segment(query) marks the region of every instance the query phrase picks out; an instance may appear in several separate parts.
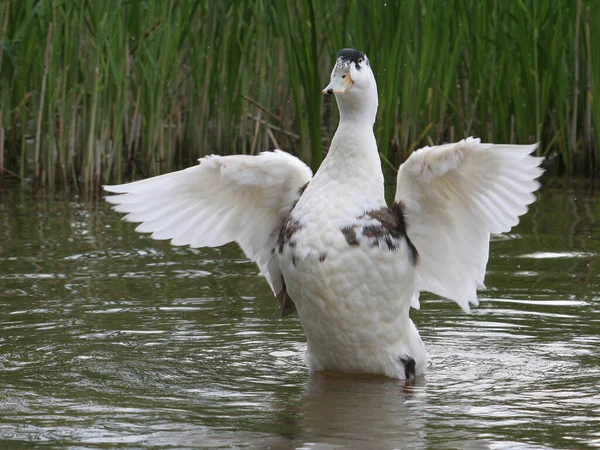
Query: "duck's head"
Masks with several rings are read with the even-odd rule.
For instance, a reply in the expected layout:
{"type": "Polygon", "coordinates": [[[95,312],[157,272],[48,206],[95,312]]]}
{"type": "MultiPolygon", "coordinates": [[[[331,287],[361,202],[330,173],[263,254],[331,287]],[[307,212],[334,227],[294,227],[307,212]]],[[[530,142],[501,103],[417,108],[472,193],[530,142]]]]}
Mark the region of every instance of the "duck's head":
{"type": "Polygon", "coordinates": [[[347,48],[338,51],[336,62],[331,74],[330,82],[323,91],[324,94],[331,95],[335,94],[342,120],[367,121],[371,124],[374,123],[378,105],[378,99],[376,82],[367,57],[364,53],[354,49],[347,48]]]}

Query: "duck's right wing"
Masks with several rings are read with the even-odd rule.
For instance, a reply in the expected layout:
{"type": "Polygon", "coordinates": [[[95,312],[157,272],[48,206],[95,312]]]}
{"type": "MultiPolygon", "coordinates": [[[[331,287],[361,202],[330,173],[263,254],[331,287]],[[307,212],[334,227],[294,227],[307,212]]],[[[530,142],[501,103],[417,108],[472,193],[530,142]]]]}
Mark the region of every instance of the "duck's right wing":
{"type": "Polygon", "coordinates": [[[135,230],[144,233],[151,233],[154,239],[171,240],[172,245],[189,245],[193,247],[215,247],[234,241],[238,243],[248,258],[256,263],[280,301],[282,312],[286,312],[285,287],[276,257],[273,252],[281,225],[300,196],[302,188],[313,178],[310,168],[297,158],[283,151],[277,150],[257,155],[208,156],[199,160],[199,165],[183,170],[131,183],[103,187],[106,191],[122,195],[107,196],[107,201],[115,205],[113,210],[127,214],[123,219],[129,222],[142,222],[135,230]]]}
{"type": "MultiPolygon", "coordinates": [[[[523,215],[536,197],[533,193],[541,186],[536,179],[544,172],[540,167],[543,158],[530,156],[538,145],[503,145],[483,144],[477,139],[469,138],[457,143],[422,149],[414,152],[400,168],[398,174],[395,201],[402,204],[405,215],[408,236],[416,248],[420,258],[416,269],[418,288],[454,300],[465,310],[469,310],[469,303],[477,305],[476,288],[482,288],[488,259],[490,234],[500,233],[508,231],[519,222],[519,216],[523,215]]],[[[414,297],[413,306],[418,307],[418,300],[414,297]]]]}

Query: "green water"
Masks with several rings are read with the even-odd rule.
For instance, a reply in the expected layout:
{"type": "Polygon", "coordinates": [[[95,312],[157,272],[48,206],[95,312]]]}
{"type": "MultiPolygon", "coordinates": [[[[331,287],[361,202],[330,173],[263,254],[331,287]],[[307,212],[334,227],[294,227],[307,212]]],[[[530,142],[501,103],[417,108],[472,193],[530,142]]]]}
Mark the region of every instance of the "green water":
{"type": "Polygon", "coordinates": [[[586,185],[546,180],[538,202],[512,233],[492,240],[487,280],[488,290],[481,293],[481,306],[468,316],[452,303],[427,297],[412,315],[429,350],[431,361],[428,373],[411,386],[395,380],[309,374],[303,361],[305,340],[297,317],[280,320],[269,286],[235,246],[212,249],[173,248],[137,234],[104,204],[32,199],[31,194],[5,189],[0,199],[0,438],[4,447],[46,446],[61,448],[153,447],[292,448],[573,448],[600,447],[600,198],[586,185]]]}

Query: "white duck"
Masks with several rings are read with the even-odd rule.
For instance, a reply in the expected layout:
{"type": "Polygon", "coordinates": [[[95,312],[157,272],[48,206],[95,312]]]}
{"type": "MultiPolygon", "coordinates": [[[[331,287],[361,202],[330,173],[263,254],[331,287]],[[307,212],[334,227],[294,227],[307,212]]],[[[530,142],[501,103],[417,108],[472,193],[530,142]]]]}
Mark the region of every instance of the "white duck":
{"type": "Polygon", "coordinates": [[[388,207],[384,198],[384,179],[373,130],[378,104],[376,81],[365,53],[351,49],[340,50],[325,93],[335,94],[340,112],[340,122],[327,156],[314,177],[304,162],[279,150],[258,155],[206,156],[199,165],[180,171],[124,185],[103,187],[109,192],[123,194],[106,198],[131,222],[142,222],[135,231],[152,233],[154,239],[171,239],[172,244],[207,248],[236,241],[250,260],[255,261],[279,301],[283,316],[296,308],[307,337],[307,361],[311,370],[380,374],[401,379],[424,373],[427,366],[427,351],[409,314],[410,306],[419,308],[419,291],[428,291],[455,301],[465,310],[478,303],[476,290],[483,287],[491,233],[509,232],[535,199],[542,158],[531,156],[537,145],[524,146],[483,144],[473,137],[456,143],[416,150],[399,169],[394,206],[388,207]]]}

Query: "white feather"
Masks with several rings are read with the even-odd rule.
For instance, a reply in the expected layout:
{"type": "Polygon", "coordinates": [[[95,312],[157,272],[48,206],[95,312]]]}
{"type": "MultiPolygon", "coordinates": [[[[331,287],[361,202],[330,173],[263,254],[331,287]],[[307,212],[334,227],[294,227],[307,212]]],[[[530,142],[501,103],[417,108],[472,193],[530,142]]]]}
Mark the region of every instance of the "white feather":
{"type": "Polygon", "coordinates": [[[193,247],[213,247],[236,241],[250,260],[255,261],[276,295],[282,289],[281,276],[278,265],[271,251],[275,244],[279,228],[298,198],[300,189],[312,178],[312,172],[301,160],[287,153],[277,150],[254,156],[243,155],[223,156],[212,155],[199,160],[199,165],[183,170],[131,183],[104,187],[107,192],[122,194],[107,197],[107,201],[113,204],[116,211],[127,214],[123,220],[141,223],[135,231],[151,234],[154,239],[170,239],[173,245],[189,245],[193,247]]]}
{"type": "MultiPolygon", "coordinates": [[[[517,224],[535,198],[533,193],[540,186],[536,179],[544,172],[539,166],[543,159],[531,156],[538,144],[527,146],[481,144],[479,139],[469,138],[458,143],[420,149],[412,154],[399,169],[395,201],[405,204],[408,235],[418,250],[419,260],[416,273],[418,289],[428,291],[455,301],[465,310],[469,311],[469,304],[478,305],[476,290],[484,287],[485,271],[488,259],[490,233],[499,233],[508,231],[517,224]]],[[[418,295],[413,300],[413,306],[418,306],[418,295]]]]}

